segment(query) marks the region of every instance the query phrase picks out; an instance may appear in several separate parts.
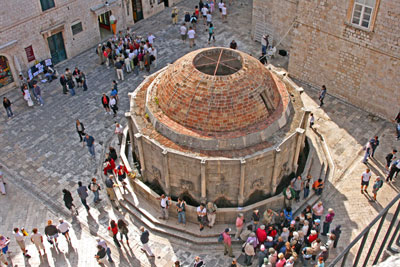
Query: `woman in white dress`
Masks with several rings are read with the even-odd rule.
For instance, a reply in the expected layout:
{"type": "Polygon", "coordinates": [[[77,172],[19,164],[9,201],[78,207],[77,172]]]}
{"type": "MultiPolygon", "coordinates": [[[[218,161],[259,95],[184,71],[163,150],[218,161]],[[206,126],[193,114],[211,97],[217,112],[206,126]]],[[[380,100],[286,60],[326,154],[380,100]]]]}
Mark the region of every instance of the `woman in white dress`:
{"type": "Polygon", "coordinates": [[[28,88],[26,84],[25,83],[23,90],[24,94],[24,98],[27,102],[28,106],[33,106],[33,101],[32,101],[30,93],[28,88]]]}

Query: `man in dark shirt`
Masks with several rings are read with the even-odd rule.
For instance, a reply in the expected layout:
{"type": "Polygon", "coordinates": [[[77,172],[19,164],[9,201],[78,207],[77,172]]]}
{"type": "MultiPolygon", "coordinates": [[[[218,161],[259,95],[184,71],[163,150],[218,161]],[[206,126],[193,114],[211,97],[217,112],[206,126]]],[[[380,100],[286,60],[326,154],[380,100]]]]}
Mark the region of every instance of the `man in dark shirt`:
{"type": "Polygon", "coordinates": [[[155,257],[150,248],[148,244],[149,240],[149,233],[143,226],[140,228],[141,234],[140,239],[143,245],[143,248],[141,248],[142,251],[146,253],[151,257],[155,257]]]}
{"type": "Polygon", "coordinates": [[[97,245],[98,251],[96,255],[95,256],[95,257],[97,260],[99,264],[105,264],[105,262],[106,250],[101,245],[97,245]]]}
{"type": "Polygon", "coordinates": [[[61,74],[60,79],[59,78],[60,83],[62,86],[63,90],[63,94],[67,94],[67,85],[66,87],[67,83],[67,79],[66,79],[64,74],[61,74]]]}
{"type": "Polygon", "coordinates": [[[83,141],[83,146],[85,142],[86,142],[88,149],[89,153],[91,154],[94,159],[95,155],[94,144],[94,139],[93,137],[88,135],[89,134],[86,134],[83,141]]]}
{"type": "Polygon", "coordinates": [[[85,207],[88,212],[90,209],[90,208],[87,204],[86,198],[88,197],[87,188],[86,186],[83,186],[81,181],[79,181],[78,184],[79,188],[78,186],[77,192],[80,198],[82,203],[85,207]]]}
{"type": "Polygon", "coordinates": [[[116,61],[115,66],[117,74],[117,78],[121,80],[124,80],[123,69],[124,64],[119,61],[116,61]]]}

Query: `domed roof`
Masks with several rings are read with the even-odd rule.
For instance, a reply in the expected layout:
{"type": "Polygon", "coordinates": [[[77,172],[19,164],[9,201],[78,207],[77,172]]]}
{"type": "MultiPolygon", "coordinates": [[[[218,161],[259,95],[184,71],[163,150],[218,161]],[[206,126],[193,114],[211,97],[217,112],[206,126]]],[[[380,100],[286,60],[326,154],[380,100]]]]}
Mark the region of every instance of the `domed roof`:
{"type": "Polygon", "coordinates": [[[275,80],[270,72],[256,59],[242,52],[226,48],[207,48],[192,52],[179,59],[171,65],[161,74],[160,81],[156,86],[156,95],[158,99],[158,104],[163,113],[175,122],[179,124],[209,136],[240,131],[247,131],[254,126],[267,122],[268,118],[274,113],[281,101],[281,97],[275,80]]]}

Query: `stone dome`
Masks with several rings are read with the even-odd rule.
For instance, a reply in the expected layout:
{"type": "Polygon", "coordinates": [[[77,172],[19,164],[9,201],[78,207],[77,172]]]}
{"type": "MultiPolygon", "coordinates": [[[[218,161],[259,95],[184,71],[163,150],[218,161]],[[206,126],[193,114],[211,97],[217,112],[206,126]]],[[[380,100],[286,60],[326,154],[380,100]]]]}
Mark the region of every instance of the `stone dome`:
{"type": "Polygon", "coordinates": [[[228,149],[245,147],[263,141],[286,123],[286,119],[290,112],[287,108],[289,98],[285,87],[282,82],[278,79],[254,57],[239,51],[226,48],[206,48],[189,53],[164,69],[157,77],[149,88],[146,106],[150,118],[158,131],[170,139],[178,143],[203,149],[228,149]],[[242,139],[252,133],[260,133],[255,136],[242,139]],[[264,131],[276,121],[275,126],[266,131],[264,131]],[[277,122],[284,115],[284,121],[277,122]],[[156,106],[153,101],[148,99],[156,99],[156,106]],[[223,143],[215,140],[225,140],[223,143]],[[229,140],[233,142],[225,142],[229,140]]]}

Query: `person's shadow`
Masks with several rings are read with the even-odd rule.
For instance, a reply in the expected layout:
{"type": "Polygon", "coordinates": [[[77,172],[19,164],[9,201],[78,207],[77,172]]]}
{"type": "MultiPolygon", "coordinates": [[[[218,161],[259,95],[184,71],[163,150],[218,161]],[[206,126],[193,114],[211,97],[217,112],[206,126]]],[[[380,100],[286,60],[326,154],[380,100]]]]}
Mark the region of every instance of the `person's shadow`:
{"type": "Polygon", "coordinates": [[[82,229],[81,225],[78,219],[74,216],[72,219],[72,223],[71,224],[75,234],[77,238],[77,239],[81,239],[82,229]]]}
{"type": "Polygon", "coordinates": [[[94,236],[98,236],[97,235],[99,228],[99,224],[97,222],[90,213],[89,211],[87,217],[87,221],[89,228],[90,234],[94,236]]]}

